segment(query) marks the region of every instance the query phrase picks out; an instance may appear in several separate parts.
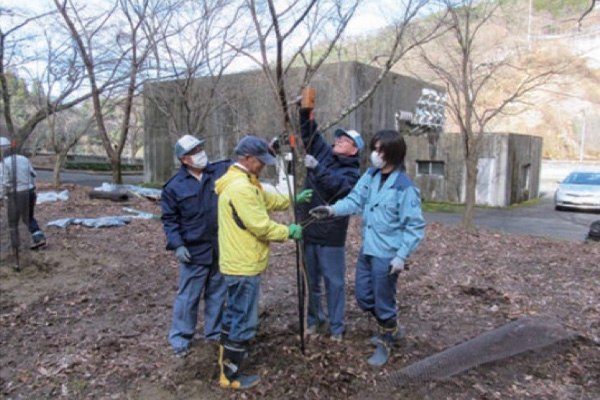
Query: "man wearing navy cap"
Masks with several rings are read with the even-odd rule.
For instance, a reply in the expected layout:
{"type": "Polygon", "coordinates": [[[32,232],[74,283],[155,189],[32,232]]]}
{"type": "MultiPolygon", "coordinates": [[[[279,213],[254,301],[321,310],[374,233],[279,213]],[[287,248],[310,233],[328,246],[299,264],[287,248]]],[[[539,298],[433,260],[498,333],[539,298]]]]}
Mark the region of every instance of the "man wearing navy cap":
{"type": "Polygon", "coordinates": [[[215,192],[215,181],[225,173],[232,162],[228,161],[209,163],[204,148],[204,141],[189,135],[184,135],[175,143],[175,153],[181,164],[180,170],[164,185],[161,197],[162,221],[167,241],[167,250],[174,250],[180,265],[179,286],[175,301],[169,341],[177,357],[185,357],[188,353],[191,341],[194,335],[197,321],[200,298],[204,298],[204,339],[214,342],[220,338],[223,307],[225,298],[225,285],[218,266],[217,209],[217,196],[215,192]]]}
{"type": "MultiPolygon", "coordinates": [[[[234,149],[238,160],[216,184],[216,191],[219,195],[218,206],[220,261],[220,268],[227,286],[227,304],[223,320],[223,331],[218,361],[220,370],[219,383],[221,387],[235,389],[245,389],[256,385],[260,379],[258,375],[245,375],[240,372],[240,366],[247,353],[248,343],[256,334],[258,322],[258,310],[261,273],[267,269],[269,256],[269,245],[271,241],[299,240],[303,237],[301,225],[293,224],[288,226],[276,222],[269,217],[268,212],[287,210],[290,205],[290,199],[286,195],[271,193],[264,190],[257,179],[265,165],[275,165],[275,157],[271,154],[266,140],[253,136],[245,136],[234,149]]],[[[309,202],[313,191],[307,190],[299,194],[296,199],[297,203],[309,202]]]]}
{"type": "MultiPolygon", "coordinates": [[[[344,331],[345,297],[345,244],[349,220],[347,216],[332,219],[312,222],[304,230],[305,257],[310,283],[310,292],[308,314],[308,334],[315,335],[323,332],[324,323],[329,321],[329,332],[333,341],[341,342],[344,331]],[[328,318],[326,317],[321,304],[321,280],[324,281],[328,318]]],[[[307,169],[306,188],[315,190],[311,203],[299,208],[301,221],[309,218],[308,210],[316,206],[331,204],[347,195],[356,184],[360,176],[359,172],[360,152],[363,147],[363,140],[360,134],[354,130],[335,129],[336,140],[332,147],[325,140],[313,118],[313,109],[300,108],[300,130],[303,143],[307,153],[304,160],[307,169]]]]}

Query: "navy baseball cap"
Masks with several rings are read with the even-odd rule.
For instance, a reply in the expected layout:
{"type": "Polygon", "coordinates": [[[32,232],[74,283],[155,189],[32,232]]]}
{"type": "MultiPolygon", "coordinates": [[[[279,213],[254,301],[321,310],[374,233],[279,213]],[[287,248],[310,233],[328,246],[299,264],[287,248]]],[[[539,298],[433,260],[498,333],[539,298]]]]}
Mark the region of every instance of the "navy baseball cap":
{"type": "Polygon", "coordinates": [[[267,165],[273,165],[277,162],[275,158],[270,152],[269,147],[267,141],[261,138],[254,136],[246,136],[241,139],[235,149],[235,153],[240,156],[246,155],[250,155],[255,157],[267,165]]]}

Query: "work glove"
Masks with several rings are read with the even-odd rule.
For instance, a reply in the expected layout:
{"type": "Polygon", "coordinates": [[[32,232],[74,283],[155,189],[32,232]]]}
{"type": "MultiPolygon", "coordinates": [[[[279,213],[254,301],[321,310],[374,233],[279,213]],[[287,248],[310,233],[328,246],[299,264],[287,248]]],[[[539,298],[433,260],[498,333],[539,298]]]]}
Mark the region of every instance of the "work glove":
{"type": "Polygon", "coordinates": [[[275,136],[270,142],[269,145],[270,149],[276,154],[277,154],[281,151],[280,150],[281,145],[279,136],[275,136]]]}
{"type": "Polygon", "coordinates": [[[302,95],[299,95],[296,97],[289,103],[287,104],[291,104],[290,103],[297,106],[301,106],[302,100],[302,95]]]}
{"type": "Polygon", "coordinates": [[[316,168],[319,163],[317,159],[311,155],[310,154],[306,154],[308,155],[305,155],[304,162],[306,168],[308,169],[312,169],[316,168]]]}
{"type": "Polygon", "coordinates": [[[389,267],[389,273],[390,275],[397,274],[405,270],[405,264],[403,260],[398,257],[394,257],[391,261],[389,267]]]}
{"type": "Polygon", "coordinates": [[[302,228],[300,225],[296,224],[292,224],[288,226],[289,232],[289,238],[296,240],[298,240],[302,239],[302,228]]]}
{"type": "Polygon", "coordinates": [[[296,203],[301,204],[306,204],[310,202],[312,198],[313,193],[313,189],[306,189],[296,196],[296,203]]]}
{"type": "Polygon", "coordinates": [[[321,219],[333,216],[334,215],[334,211],[332,207],[328,206],[318,206],[309,210],[309,214],[314,217],[318,219],[321,219]]]}
{"type": "Polygon", "coordinates": [[[180,246],[176,249],[175,254],[178,260],[183,263],[189,263],[191,260],[191,255],[189,251],[184,245],[180,246]]]}

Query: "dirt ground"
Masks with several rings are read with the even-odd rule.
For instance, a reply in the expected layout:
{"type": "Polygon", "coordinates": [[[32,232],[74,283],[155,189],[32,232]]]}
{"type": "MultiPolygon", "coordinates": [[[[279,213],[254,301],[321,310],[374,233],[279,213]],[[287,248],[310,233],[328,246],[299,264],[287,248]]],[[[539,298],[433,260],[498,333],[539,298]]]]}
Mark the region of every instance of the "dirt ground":
{"type": "MultiPolygon", "coordinates": [[[[482,231],[467,232],[436,224],[428,224],[426,238],[412,259],[410,271],[401,276],[398,293],[401,321],[407,333],[385,368],[372,370],[366,362],[372,351],[368,341],[374,330],[374,320],[358,310],[354,296],[354,265],[360,244],[360,220],[352,219],[347,246],[347,332],[341,345],[323,336],[307,341],[304,356],[299,349],[295,254],[294,243],[272,244],[270,267],[263,276],[259,331],[245,369],[263,376],[259,386],[242,394],[219,389],[217,382],[217,348],[199,340],[188,358],[175,360],[166,341],[179,272],[173,254],[166,251],[163,231],[159,221],[136,219],[124,227],[90,228],[77,225],[45,228],[49,245],[38,251],[24,252],[24,270],[15,273],[6,247],[5,224],[0,262],[0,387],[2,399],[232,399],[367,399],[371,398],[424,399],[599,399],[600,391],[600,244],[568,242],[482,231]],[[386,376],[415,362],[527,315],[553,317],[575,336],[547,347],[478,366],[444,380],[414,382],[393,388],[386,382],[386,376]]],[[[126,203],[87,198],[87,188],[65,184],[70,193],[70,200],[38,205],[36,212],[41,224],[60,218],[123,215],[122,206],[159,214],[159,206],[151,200],[134,197],[126,203]]],[[[40,185],[39,191],[52,189],[48,186],[40,185]]],[[[276,215],[283,221],[288,215],[276,215]]]]}

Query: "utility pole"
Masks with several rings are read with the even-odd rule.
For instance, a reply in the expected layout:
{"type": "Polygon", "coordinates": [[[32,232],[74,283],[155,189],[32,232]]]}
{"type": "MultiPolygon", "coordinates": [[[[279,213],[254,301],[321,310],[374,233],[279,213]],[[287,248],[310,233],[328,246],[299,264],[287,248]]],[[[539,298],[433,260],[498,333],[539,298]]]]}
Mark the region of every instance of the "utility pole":
{"type": "Polygon", "coordinates": [[[528,50],[531,50],[531,35],[532,15],[532,8],[533,0],[529,0],[529,5],[528,22],[527,41],[528,46],[528,50]]]}
{"type": "Polygon", "coordinates": [[[585,111],[583,114],[583,122],[581,134],[581,141],[580,148],[579,161],[582,162],[584,157],[584,151],[586,124],[586,120],[585,111]]]}

